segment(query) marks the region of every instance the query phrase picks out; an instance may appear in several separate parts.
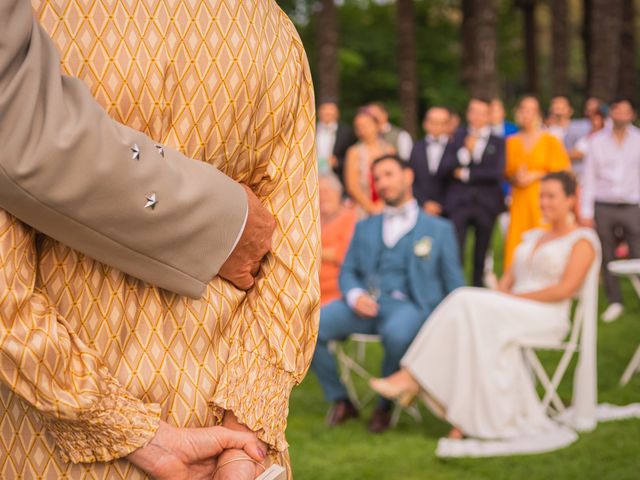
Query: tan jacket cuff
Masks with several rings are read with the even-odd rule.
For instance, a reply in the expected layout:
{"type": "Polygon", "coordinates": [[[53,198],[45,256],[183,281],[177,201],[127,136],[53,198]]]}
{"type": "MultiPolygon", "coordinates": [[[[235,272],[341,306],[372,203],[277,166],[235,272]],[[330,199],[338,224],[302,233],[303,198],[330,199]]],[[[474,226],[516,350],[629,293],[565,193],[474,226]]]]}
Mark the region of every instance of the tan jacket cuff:
{"type": "Polygon", "coordinates": [[[281,452],[286,450],[288,446],[285,435],[290,394],[292,389],[297,383],[293,374],[278,367],[255,352],[249,352],[235,341],[231,347],[228,361],[217,386],[215,394],[209,403],[220,422],[226,409],[232,411],[239,422],[258,434],[259,438],[269,445],[271,449],[281,452]]]}
{"type": "Polygon", "coordinates": [[[132,396],[113,379],[108,379],[108,395],[98,399],[95,404],[72,420],[65,420],[43,415],[43,424],[55,442],[64,461],[76,463],[106,462],[123,457],[144,446],[153,438],[159,426],[160,418],[160,406],[156,404],[146,404],[132,396]]]}

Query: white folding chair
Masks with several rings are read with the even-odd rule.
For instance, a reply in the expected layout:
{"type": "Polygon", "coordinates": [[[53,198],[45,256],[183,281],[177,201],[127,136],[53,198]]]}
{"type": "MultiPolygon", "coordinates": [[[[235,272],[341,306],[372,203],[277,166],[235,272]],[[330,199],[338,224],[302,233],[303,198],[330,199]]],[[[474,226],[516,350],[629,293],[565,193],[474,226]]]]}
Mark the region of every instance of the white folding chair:
{"type": "Polygon", "coordinates": [[[567,340],[554,344],[538,344],[532,343],[522,347],[524,357],[534,374],[536,379],[540,382],[544,389],[544,394],[542,398],[542,406],[551,414],[561,414],[567,409],[557,393],[557,390],[575,353],[579,350],[579,344],[581,336],[581,330],[584,319],[584,305],[582,301],[578,299],[571,322],[571,328],[567,340]],[[562,353],[560,360],[556,366],[551,377],[550,377],[536,354],[536,350],[542,350],[561,351],[562,353]]]}
{"type": "MultiPolygon", "coordinates": [[[[351,400],[358,408],[363,408],[377,396],[374,392],[367,388],[366,392],[360,395],[356,386],[356,378],[359,378],[366,383],[370,379],[374,377],[363,365],[366,355],[367,345],[381,344],[381,337],[378,335],[366,334],[353,334],[348,337],[348,342],[333,342],[332,347],[335,353],[339,367],[341,379],[348,393],[351,400]]],[[[391,425],[395,427],[397,424],[403,411],[407,413],[417,422],[422,422],[422,417],[416,403],[404,408],[399,403],[395,402],[391,421],[391,425]]]]}

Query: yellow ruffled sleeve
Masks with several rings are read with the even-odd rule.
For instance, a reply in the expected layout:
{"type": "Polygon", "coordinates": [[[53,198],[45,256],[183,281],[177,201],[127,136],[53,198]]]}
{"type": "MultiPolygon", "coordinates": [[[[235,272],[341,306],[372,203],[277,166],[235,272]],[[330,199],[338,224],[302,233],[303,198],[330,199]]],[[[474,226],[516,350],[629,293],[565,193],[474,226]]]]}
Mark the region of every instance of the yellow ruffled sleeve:
{"type": "Polygon", "coordinates": [[[78,462],[108,461],[125,456],[149,442],[158,428],[160,409],[157,404],[146,404],[130,395],[110,374],[97,352],[86,346],[50,303],[47,297],[37,290],[37,267],[36,232],[0,209],[0,382],[16,393],[38,411],[47,430],[65,461],[78,462]]]}

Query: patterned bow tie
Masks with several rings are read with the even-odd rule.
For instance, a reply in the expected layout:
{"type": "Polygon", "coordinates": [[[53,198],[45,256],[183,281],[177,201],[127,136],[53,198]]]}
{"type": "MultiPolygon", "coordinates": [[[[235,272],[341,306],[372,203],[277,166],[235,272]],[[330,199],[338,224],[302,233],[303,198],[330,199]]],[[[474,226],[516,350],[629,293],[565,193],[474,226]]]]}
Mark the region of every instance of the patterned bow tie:
{"type": "Polygon", "coordinates": [[[384,209],[384,216],[387,218],[407,218],[410,213],[410,205],[403,205],[402,207],[398,207],[386,206],[384,209]]]}

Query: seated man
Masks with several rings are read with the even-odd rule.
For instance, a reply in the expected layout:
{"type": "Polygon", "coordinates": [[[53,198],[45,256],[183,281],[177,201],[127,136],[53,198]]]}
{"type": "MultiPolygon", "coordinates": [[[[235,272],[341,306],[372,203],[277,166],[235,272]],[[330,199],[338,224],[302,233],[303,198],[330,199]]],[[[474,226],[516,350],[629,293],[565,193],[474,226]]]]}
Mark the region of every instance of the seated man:
{"type": "MultiPolygon", "coordinates": [[[[335,404],[329,418],[329,425],[337,425],[358,414],[339,379],[336,362],[329,350],[328,343],[333,340],[343,340],[353,333],[381,334],[385,355],[382,371],[386,374],[397,371],[400,359],[427,317],[446,295],[463,284],[463,276],[459,260],[457,243],[453,227],[448,221],[422,212],[412,194],[413,173],[406,163],[395,156],[385,156],[376,160],[372,165],[375,189],[386,206],[383,214],[367,218],[358,224],[340,274],[340,283],[343,299],[331,303],[321,309],[318,343],[311,366],[321,381],[325,397],[335,404]]],[[[381,400],[369,423],[369,431],[380,433],[389,428],[391,403],[381,400]]]]}

